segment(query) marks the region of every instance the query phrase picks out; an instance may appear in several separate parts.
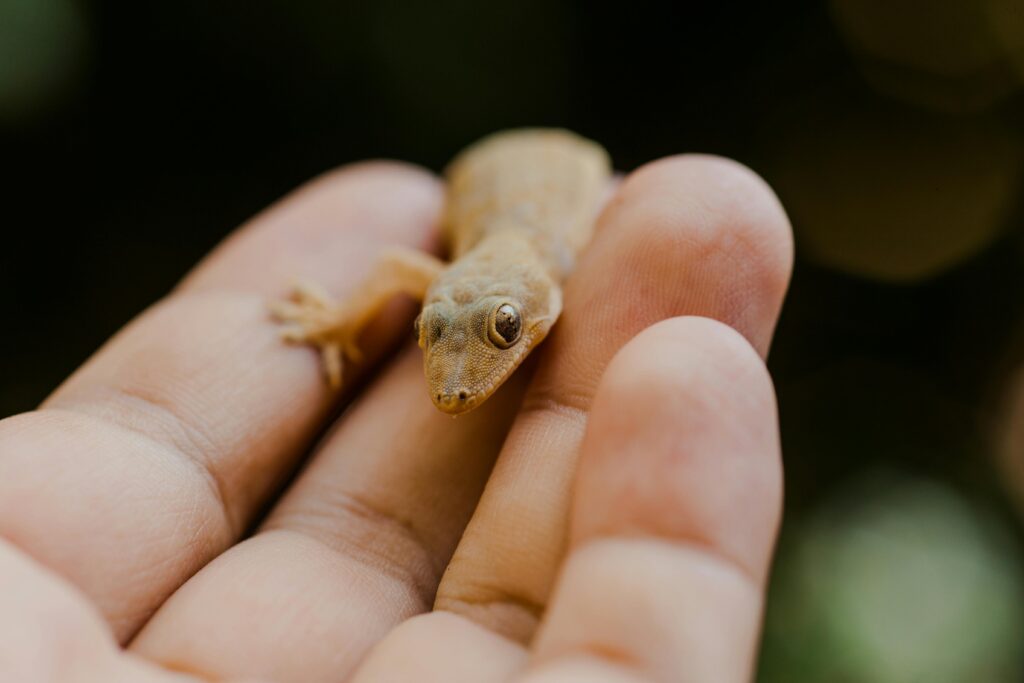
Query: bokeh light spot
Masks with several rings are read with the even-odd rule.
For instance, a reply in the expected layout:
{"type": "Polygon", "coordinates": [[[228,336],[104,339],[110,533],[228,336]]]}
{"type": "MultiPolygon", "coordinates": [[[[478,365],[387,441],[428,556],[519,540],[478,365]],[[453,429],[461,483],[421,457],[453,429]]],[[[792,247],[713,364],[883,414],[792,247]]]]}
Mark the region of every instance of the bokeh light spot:
{"type": "MultiPolygon", "coordinates": [[[[1015,23],[1002,16],[996,22],[991,17],[1001,11],[987,7],[992,3],[1008,3],[1014,0],[961,0],[898,2],[886,0],[831,0],[832,15],[840,33],[854,54],[865,77],[876,89],[896,98],[927,107],[950,111],[980,110],[994,103],[1020,87],[1020,76],[1013,67],[1013,55],[1024,47],[1024,32],[1005,27],[1015,23]]],[[[1020,7],[1016,4],[1016,14],[1020,16],[1020,7]]]]}
{"type": "Polygon", "coordinates": [[[1009,532],[993,516],[938,483],[881,472],[856,482],[822,507],[783,546],[767,627],[768,648],[761,681],[813,680],[876,683],[998,681],[1020,680],[1024,672],[1017,645],[1024,634],[1024,599],[1019,552],[1009,532]],[[787,648],[786,641],[800,646],[787,648]]]}
{"type": "Polygon", "coordinates": [[[4,0],[0,5],[0,120],[13,120],[26,118],[57,102],[74,88],[76,78],[82,74],[87,51],[87,26],[79,4],[70,0],[4,0]]]}
{"type": "Polygon", "coordinates": [[[1022,147],[1018,134],[993,117],[981,116],[970,118],[935,116],[905,109],[868,107],[861,104],[823,99],[792,109],[770,130],[768,175],[792,216],[799,246],[808,259],[842,271],[889,282],[910,282],[934,276],[966,260],[990,243],[1006,226],[1020,178],[1022,147]]]}

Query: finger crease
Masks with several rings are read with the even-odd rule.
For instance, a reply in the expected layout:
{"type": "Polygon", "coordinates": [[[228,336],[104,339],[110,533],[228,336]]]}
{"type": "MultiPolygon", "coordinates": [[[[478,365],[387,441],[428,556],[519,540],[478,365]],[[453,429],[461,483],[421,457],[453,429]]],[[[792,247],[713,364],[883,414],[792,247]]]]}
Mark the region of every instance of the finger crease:
{"type": "Polygon", "coordinates": [[[590,398],[581,394],[564,394],[557,397],[546,391],[527,392],[520,407],[520,413],[537,412],[545,412],[555,414],[565,418],[572,422],[585,423],[587,418],[590,398]]]}
{"type": "Polygon", "coordinates": [[[226,528],[233,537],[237,536],[239,524],[230,513],[226,485],[221,476],[211,464],[219,458],[210,453],[217,450],[213,441],[157,398],[132,388],[122,386],[108,389],[112,396],[93,396],[86,400],[62,397],[53,402],[52,408],[64,409],[101,420],[106,424],[129,432],[158,447],[160,451],[169,453],[192,466],[205,483],[217,507],[226,528]],[[143,418],[139,420],[124,417],[126,411],[121,406],[129,406],[128,415],[143,418]],[[114,404],[114,410],[105,409],[104,404],[114,404]],[[153,430],[155,425],[158,430],[155,435],[153,430]]]}
{"type": "Polygon", "coordinates": [[[576,543],[573,552],[604,543],[626,543],[649,544],[671,548],[679,552],[687,553],[724,575],[730,575],[757,595],[762,592],[763,583],[757,576],[754,570],[741,560],[717,545],[714,541],[691,534],[680,536],[662,535],[638,530],[633,532],[625,528],[619,528],[612,534],[603,535],[599,534],[576,543]]]}
{"type": "Polygon", "coordinates": [[[485,584],[471,584],[448,589],[438,597],[434,605],[434,609],[456,613],[503,633],[510,627],[516,632],[511,636],[522,636],[526,639],[540,620],[546,607],[542,603],[509,589],[485,584]],[[524,620],[530,622],[531,627],[525,631],[511,626],[517,623],[521,624],[524,620]]]}
{"type": "Polygon", "coordinates": [[[280,511],[266,523],[264,530],[283,530],[298,533],[320,543],[338,555],[350,557],[366,566],[412,587],[425,609],[433,603],[442,569],[429,544],[414,524],[387,510],[365,497],[346,492],[336,492],[316,505],[305,505],[300,509],[280,511]]]}

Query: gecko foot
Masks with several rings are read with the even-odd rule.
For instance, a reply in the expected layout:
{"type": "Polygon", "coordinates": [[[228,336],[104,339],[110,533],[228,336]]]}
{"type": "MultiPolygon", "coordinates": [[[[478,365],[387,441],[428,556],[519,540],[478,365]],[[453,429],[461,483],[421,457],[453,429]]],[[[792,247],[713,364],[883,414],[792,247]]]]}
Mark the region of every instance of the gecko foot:
{"type": "Polygon", "coordinates": [[[300,283],[294,287],[288,299],[275,301],[270,304],[270,312],[277,320],[285,325],[281,332],[282,339],[292,344],[309,344],[319,349],[329,383],[334,389],[341,386],[343,357],[354,362],[361,360],[362,355],[356,343],[358,331],[352,323],[352,317],[344,306],[338,305],[326,291],[312,283],[300,283]]]}

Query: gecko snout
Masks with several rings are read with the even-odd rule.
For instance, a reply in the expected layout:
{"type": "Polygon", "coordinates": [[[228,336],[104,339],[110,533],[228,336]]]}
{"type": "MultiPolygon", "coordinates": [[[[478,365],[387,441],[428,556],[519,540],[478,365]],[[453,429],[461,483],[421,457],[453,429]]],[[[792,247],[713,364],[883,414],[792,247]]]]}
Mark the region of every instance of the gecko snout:
{"type": "Polygon", "coordinates": [[[460,389],[450,393],[440,392],[436,392],[434,396],[434,403],[442,410],[448,413],[455,414],[463,412],[473,407],[476,403],[475,397],[469,393],[467,389],[460,389]]]}

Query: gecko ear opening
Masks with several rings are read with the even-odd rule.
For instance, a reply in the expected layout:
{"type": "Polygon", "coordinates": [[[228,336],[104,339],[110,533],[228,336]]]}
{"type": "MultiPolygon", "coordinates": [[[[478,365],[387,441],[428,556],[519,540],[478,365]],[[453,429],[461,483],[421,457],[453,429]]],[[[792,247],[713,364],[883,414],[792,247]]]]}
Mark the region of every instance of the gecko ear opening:
{"type": "Polygon", "coordinates": [[[508,349],[520,340],[522,332],[522,318],[518,308],[513,304],[505,302],[495,307],[488,318],[488,338],[497,348],[508,349]]]}

